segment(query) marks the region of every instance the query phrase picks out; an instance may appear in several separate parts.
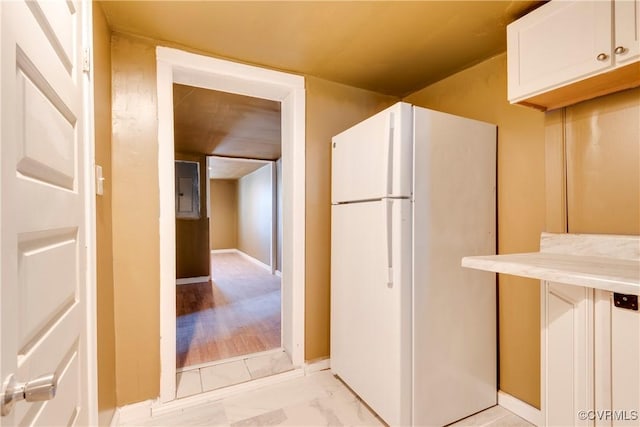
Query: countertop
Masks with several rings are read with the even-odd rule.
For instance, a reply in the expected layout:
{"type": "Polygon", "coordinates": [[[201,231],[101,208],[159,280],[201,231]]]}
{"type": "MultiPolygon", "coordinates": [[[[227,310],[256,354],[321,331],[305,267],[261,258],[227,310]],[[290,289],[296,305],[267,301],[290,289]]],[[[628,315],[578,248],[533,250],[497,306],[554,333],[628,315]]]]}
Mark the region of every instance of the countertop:
{"type": "Polygon", "coordinates": [[[543,233],[541,239],[541,252],[466,257],[462,259],[462,266],[470,268],[555,282],[588,287],[619,293],[640,295],[640,258],[637,254],[640,249],[640,236],[588,235],[543,233]]]}

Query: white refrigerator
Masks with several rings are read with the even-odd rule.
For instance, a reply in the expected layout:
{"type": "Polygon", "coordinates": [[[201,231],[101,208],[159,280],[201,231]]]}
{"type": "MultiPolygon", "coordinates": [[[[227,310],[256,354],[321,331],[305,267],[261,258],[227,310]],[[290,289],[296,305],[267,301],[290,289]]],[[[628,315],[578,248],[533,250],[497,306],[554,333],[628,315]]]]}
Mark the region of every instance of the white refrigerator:
{"type": "Polygon", "coordinates": [[[332,141],[331,318],[331,370],[389,425],[427,426],[445,425],[497,404],[496,309],[495,274],[460,268],[462,256],[495,254],[496,236],[496,126],[402,103],[398,103],[334,137],[332,141]]]}

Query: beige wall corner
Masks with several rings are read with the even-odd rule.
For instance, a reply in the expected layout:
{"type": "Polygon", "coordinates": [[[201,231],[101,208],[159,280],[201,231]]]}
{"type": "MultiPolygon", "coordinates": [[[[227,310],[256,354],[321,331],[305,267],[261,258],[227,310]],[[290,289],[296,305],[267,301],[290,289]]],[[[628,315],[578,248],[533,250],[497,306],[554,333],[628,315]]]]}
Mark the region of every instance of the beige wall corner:
{"type": "Polygon", "coordinates": [[[237,233],[238,212],[237,205],[237,180],[212,179],[210,182],[210,210],[211,214],[210,223],[210,246],[212,250],[221,249],[234,249],[238,248],[237,233]]]}
{"type": "Polygon", "coordinates": [[[145,41],[115,33],[112,37],[112,127],[113,219],[114,286],[116,361],[116,385],[118,406],[156,398],[159,394],[160,365],[159,346],[159,210],[156,75],[155,46],[145,41]]]}
{"type": "Polygon", "coordinates": [[[305,359],[310,360],[329,356],[330,310],[330,229],[331,211],[330,207],[331,173],[331,138],[338,133],[391,105],[400,99],[307,76],[306,82],[306,250],[305,359]]]}
{"type": "Polygon", "coordinates": [[[109,425],[116,407],[116,385],[114,311],[112,231],[112,185],[111,162],[111,33],[100,5],[96,3],[93,7],[93,62],[95,141],[95,163],[102,167],[104,182],[104,194],[96,197],[97,289],[97,320],[98,386],[98,400],[99,422],[100,426],[109,425]]]}
{"type": "MultiPolygon", "coordinates": [[[[540,234],[545,225],[545,117],[543,113],[523,107],[509,104],[507,100],[507,81],[506,54],[501,54],[408,96],[405,100],[420,106],[492,123],[498,124],[498,253],[530,252],[538,250],[540,234]]],[[[536,407],[540,408],[540,314],[539,281],[501,275],[499,279],[499,357],[500,389],[536,407]]]]}
{"type": "Polygon", "coordinates": [[[546,212],[545,231],[550,232],[563,233],[567,232],[566,186],[565,123],[565,109],[559,109],[545,114],[545,174],[546,212]]]}

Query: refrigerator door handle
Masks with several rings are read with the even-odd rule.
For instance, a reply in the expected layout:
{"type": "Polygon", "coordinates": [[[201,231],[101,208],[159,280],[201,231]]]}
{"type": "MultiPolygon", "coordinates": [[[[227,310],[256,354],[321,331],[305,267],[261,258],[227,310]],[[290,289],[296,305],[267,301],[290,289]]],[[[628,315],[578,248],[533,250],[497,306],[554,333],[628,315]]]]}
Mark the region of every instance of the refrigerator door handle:
{"type": "Polygon", "coordinates": [[[393,156],[394,134],[394,120],[395,118],[393,113],[390,113],[389,122],[389,133],[387,142],[386,159],[386,189],[387,195],[391,195],[393,191],[393,156]]]}
{"type": "Polygon", "coordinates": [[[386,230],[386,246],[387,270],[388,274],[387,281],[387,287],[392,289],[393,285],[393,263],[392,265],[393,254],[393,200],[387,199],[385,208],[386,230]]]}

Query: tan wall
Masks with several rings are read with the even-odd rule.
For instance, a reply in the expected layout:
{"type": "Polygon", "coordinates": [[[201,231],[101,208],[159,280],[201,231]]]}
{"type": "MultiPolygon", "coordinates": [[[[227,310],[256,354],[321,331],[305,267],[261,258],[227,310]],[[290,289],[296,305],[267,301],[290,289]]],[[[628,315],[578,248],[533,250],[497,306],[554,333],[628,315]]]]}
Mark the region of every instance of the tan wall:
{"type": "Polygon", "coordinates": [[[307,76],[306,83],[306,247],[305,334],[307,338],[305,344],[305,359],[310,360],[329,356],[330,308],[330,223],[331,137],[398,101],[399,99],[307,76]]]}
{"type": "MultiPolygon", "coordinates": [[[[159,393],[159,248],[158,223],[157,106],[156,93],[155,42],[120,34],[113,34],[112,39],[113,131],[112,141],[113,179],[113,235],[116,338],[117,404],[123,405],[157,397],[159,393]]],[[[330,137],[392,104],[398,99],[309,77],[307,81],[306,202],[307,213],[306,246],[306,281],[305,358],[309,360],[329,355],[330,145],[330,137]]]]}
{"type": "Polygon", "coordinates": [[[568,230],[572,233],[640,234],[640,89],[633,89],[588,101],[566,108],[565,123],[567,171],[567,200],[568,230]]]}
{"type": "Polygon", "coordinates": [[[238,249],[265,264],[271,265],[271,254],[273,227],[273,165],[269,164],[262,167],[238,180],[238,205],[237,209],[238,215],[237,231],[238,239],[238,249]]]}
{"type": "MultiPolygon", "coordinates": [[[[407,101],[424,107],[498,124],[498,253],[530,252],[538,250],[540,234],[545,225],[545,141],[544,114],[528,108],[510,105],[507,100],[506,55],[502,54],[445,79],[407,97],[407,101]]],[[[498,288],[499,354],[499,383],[500,389],[536,407],[540,407],[540,327],[539,282],[512,276],[500,275],[498,288]]]]}
{"type": "Polygon", "coordinates": [[[207,216],[207,164],[205,155],[196,155],[175,152],[175,160],[198,161],[200,165],[199,196],[200,194],[200,217],[197,219],[176,219],[176,278],[187,278],[208,276],[210,273],[209,218],[207,216]]]}
{"type": "Polygon", "coordinates": [[[104,180],[104,194],[96,197],[97,280],[98,388],[99,425],[109,425],[116,406],[116,393],[114,309],[112,232],[112,214],[111,133],[111,33],[100,5],[95,2],[93,9],[94,100],[95,142],[95,164],[102,166],[104,180]]]}
{"type": "Polygon", "coordinates": [[[210,181],[210,210],[211,214],[210,223],[210,245],[212,250],[217,249],[233,249],[238,247],[237,232],[237,180],[228,180],[214,179],[210,181]]]}
{"type": "Polygon", "coordinates": [[[159,393],[160,367],[159,341],[160,337],[159,310],[159,232],[158,156],[155,46],[147,42],[114,33],[112,37],[112,124],[113,224],[114,288],[116,344],[116,393],[119,406],[157,397],[159,393]]]}

